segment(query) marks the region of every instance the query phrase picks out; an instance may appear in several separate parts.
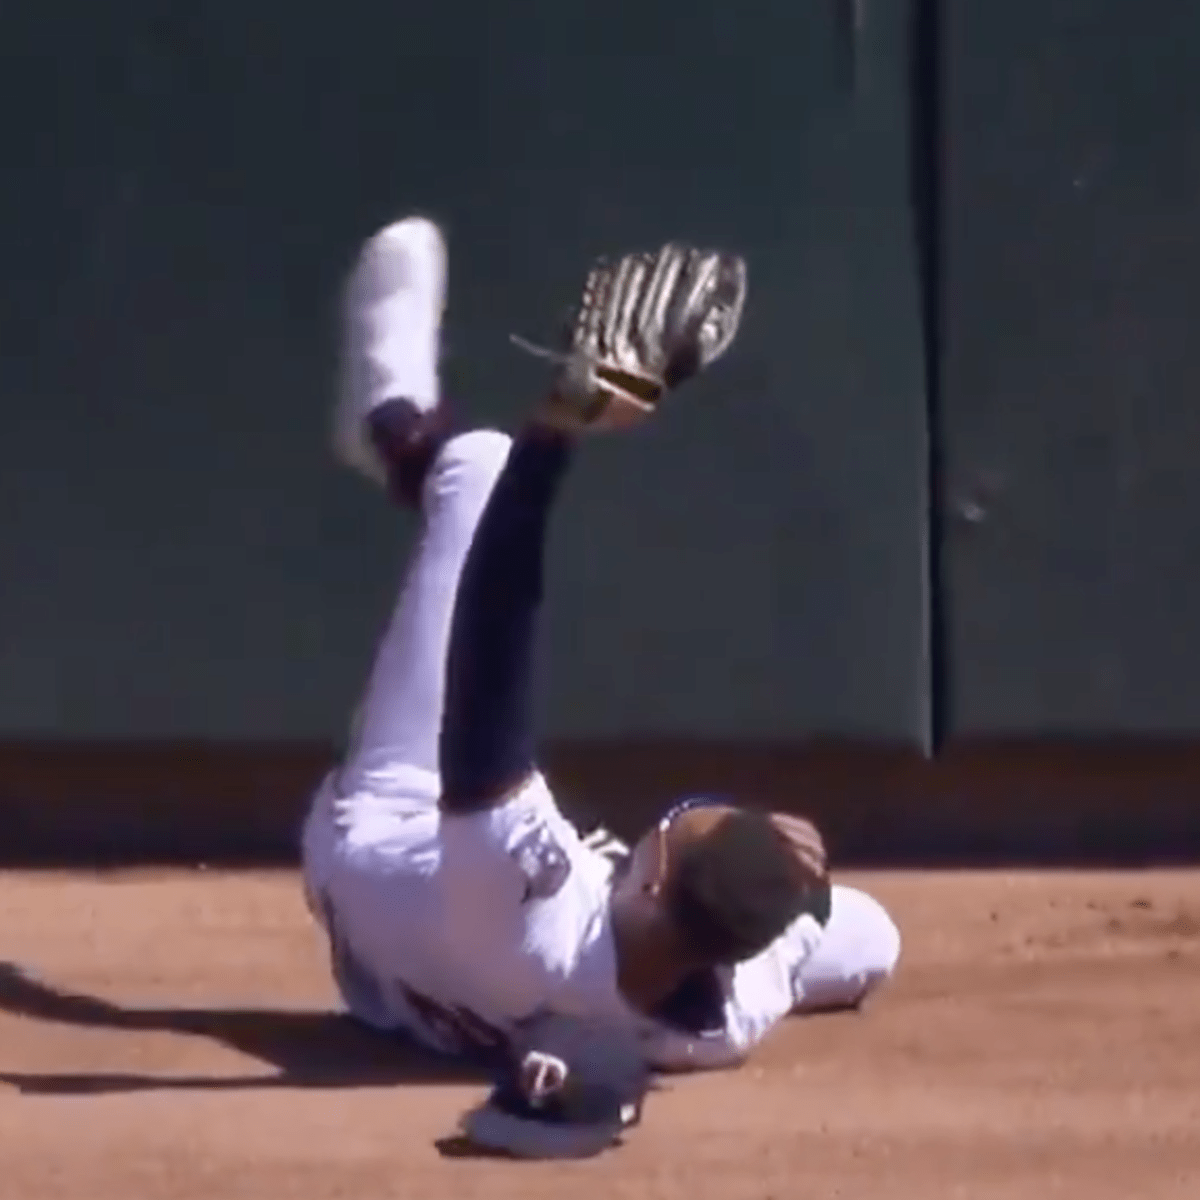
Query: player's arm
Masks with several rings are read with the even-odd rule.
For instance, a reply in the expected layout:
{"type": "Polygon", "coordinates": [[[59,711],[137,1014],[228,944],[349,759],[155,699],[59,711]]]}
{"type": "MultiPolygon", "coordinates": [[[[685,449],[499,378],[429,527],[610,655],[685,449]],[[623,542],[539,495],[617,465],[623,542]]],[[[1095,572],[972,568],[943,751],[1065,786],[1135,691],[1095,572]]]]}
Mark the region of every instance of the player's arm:
{"type": "Polygon", "coordinates": [[[456,815],[480,813],[504,806],[527,790],[537,779],[534,697],[536,642],[541,601],[544,544],[550,511],[570,458],[571,440],[567,435],[534,422],[516,437],[481,516],[460,578],[452,621],[446,672],[446,694],[439,750],[442,811],[456,815]]]}
{"type": "Polygon", "coordinates": [[[439,755],[443,811],[459,815],[494,809],[517,797],[537,779],[534,710],[534,664],[543,586],[543,564],[549,516],[570,459],[575,436],[587,430],[618,429],[646,419],[664,394],[698,373],[725,352],[737,332],[746,295],[746,267],[739,256],[670,243],[654,254],[635,253],[591,268],[563,354],[547,353],[561,364],[549,396],[515,440],[480,517],[457,589],[447,661],[446,692],[439,755]]]}

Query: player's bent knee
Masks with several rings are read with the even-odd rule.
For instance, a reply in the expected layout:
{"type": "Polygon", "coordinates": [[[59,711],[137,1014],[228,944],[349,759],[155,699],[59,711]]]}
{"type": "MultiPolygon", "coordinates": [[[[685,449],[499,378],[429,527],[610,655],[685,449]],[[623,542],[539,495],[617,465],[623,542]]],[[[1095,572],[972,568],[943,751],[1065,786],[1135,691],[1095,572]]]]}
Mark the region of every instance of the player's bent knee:
{"type": "Polygon", "coordinates": [[[801,967],[796,978],[797,1012],[856,1007],[893,975],[902,950],[900,933],[894,921],[878,901],[858,889],[835,885],[833,889],[831,913],[824,935],[811,957],[801,967]]]}

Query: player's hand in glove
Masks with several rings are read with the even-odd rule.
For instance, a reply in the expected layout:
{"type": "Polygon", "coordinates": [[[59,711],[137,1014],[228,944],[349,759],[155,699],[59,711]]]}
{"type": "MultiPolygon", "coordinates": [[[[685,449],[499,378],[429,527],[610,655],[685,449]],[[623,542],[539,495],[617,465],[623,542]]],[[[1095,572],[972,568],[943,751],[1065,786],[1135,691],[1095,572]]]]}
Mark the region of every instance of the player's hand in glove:
{"type": "Polygon", "coordinates": [[[739,255],[669,242],[656,253],[634,252],[612,262],[601,260],[591,268],[562,352],[546,350],[514,337],[517,344],[560,365],[546,419],[564,428],[575,430],[620,428],[639,422],[652,413],[663,395],[697,374],[727,351],[739,328],[747,290],[746,263],[739,255]]]}

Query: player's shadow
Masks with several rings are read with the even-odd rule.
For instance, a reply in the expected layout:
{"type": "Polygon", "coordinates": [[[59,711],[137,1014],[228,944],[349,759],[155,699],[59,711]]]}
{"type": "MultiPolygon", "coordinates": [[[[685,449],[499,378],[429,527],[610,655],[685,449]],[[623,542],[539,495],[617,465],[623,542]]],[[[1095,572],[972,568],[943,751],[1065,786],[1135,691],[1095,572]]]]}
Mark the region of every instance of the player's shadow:
{"type": "Polygon", "coordinates": [[[25,1073],[0,1070],[0,1082],[30,1094],[88,1094],[161,1090],[228,1090],[268,1088],[342,1088],[483,1081],[486,1077],[481,1068],[429,1052],[399,1037],[376,1033],[337,1013],[241,1009],[127,1008],[93,996],[61,990],[40,982],[13,965],[0,963],[0,1011],[56,1024],[134,1032],[167,1032],[207,1038],[257,1059],[274,1070],[266,1073],[231,1076],[157,1076],[121,1073],[25,1073]]]}

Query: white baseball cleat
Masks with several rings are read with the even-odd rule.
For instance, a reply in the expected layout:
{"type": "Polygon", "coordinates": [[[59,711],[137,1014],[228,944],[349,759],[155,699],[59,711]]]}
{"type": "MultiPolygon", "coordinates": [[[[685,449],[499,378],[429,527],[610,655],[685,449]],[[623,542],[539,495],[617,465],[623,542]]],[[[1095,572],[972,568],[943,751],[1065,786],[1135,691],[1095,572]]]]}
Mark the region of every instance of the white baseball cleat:
{"type": "Polygon", "coordinates": [[[343,300],[343,336],[341,377],[332,435],[334,451],[339,460],[386,487],[388,468],[373,444],[368,427],[370,413],[388,400],[404,400],[421,412],[433,412],[439,401],[438,362],[441,324],[446,298],[447,250],[440,228],[427,218],[412,216],[385,227],[366,242],[346,283],[343,300]]]}

